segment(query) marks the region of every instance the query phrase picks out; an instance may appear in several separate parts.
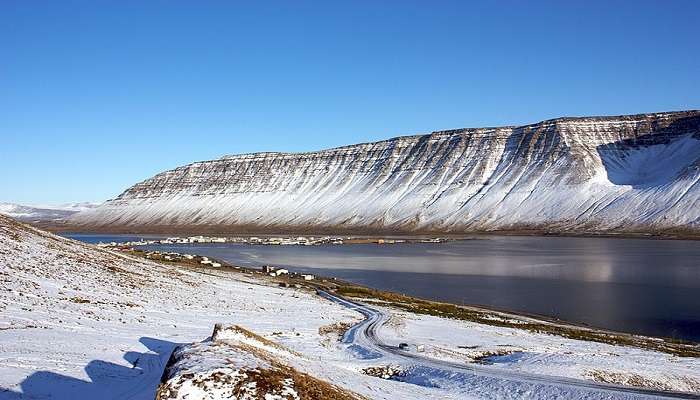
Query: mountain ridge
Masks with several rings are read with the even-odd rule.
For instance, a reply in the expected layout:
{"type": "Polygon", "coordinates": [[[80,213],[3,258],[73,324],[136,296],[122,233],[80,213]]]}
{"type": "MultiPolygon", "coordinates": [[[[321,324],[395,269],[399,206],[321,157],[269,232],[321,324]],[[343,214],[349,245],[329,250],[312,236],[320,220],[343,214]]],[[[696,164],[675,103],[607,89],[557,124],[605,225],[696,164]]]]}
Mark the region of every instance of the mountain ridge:
{"type": "Polygon", "coordinates": [[[135,185],[98,208],[73,215],[67,221],[79,228],[107,230],[140,230],[149,226],[229,231],[244,227],[309,231],[315,227],[342,230],[423,231],[457,233],[477,231],[518,230],[627,232],[700,231],[700,110],[686,111],[599,117],[562,117],[521,126],[455,129],[300,153],[269,152],[228,155],[209,161],[200,161],[165,171],[135,185]]]}
{"type": "Polygon", "coordinates": [[[504,125],[481,127],[470,127],[446,129],[420,133],[394,136],[390,138],[333,147],[315,150],[294,152],[276,151],[266,151],[250,152],[231,154],[226,154],[214,159],[195,161],[176,168],[180,168],[200,163],[219,161],[238,157],[260,155],[284,155],[289,156],[310,154],[343,149],[353,147],[370,144],[377,144],[402,139],[406,139],[417,138],[423,136],[439,134],[450,134],[468,131],[485,130],[508,129],[532,127],[538,125],[549,124],[559,122],[568,122],[582,120],[612,120],[628,118],[636,118],[647,117],[657,115],[680,114],[687,114],[689,115],[700,114],[700,109],[694,110],[669,111],[623,115],[613,115],[562,117],[552,118],[529,124],[521,125],[504,125]]]}
{"type": "Polygon", "coordinates": [[[100,203],[84,202],[68,203],[56,205],[29,205],[5,202],[0,202],[0,214],[6,215],[24,222],[52,222],[61,221],[78,212],[97,207],[100,203]]]}

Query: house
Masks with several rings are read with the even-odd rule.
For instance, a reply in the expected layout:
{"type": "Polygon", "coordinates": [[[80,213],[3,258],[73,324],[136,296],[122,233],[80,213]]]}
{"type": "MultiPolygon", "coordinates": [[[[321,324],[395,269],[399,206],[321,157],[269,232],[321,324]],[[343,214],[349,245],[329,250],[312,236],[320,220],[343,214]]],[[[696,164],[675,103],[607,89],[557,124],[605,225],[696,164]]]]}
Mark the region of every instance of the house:
{"type": "Polygon", "coordinates": [[[276,272],[278,276],[284,274],[289,274],[289,271],[285,269],[278,269],[276,272]]]}
{"type": "Polygon", "coordinates": [[[277,269],[274,267],[269,265],[265,265],[261,267],[261,271],[264,273],[269,273],[274,271],[277,269]]]}
{"type": "Polygon", "coordinates": [[[313,280],[315,278],[314,275],[310,274],[302,274],[301,277],[305,280],[310,281],[308,280],[313,280]]]}
{"type": "Polygon", "coordinates": [[[185,254],[184,257],[185,258],[189,260],[195,259],[194,258],[194,256],[189,254],[185,254]]]}
{"type": "Polygon", "coordinates": [[[221,264],[217,262],[215,262],[211,263],[212,268],[213,267],[217,267],[217,268],[222,266],[221,264]]]}
{"type": "Polygon", "coordinates": [[[200,264],[211,264],[212,262],[208,260],[204,260],[200,261],[200,264]]]}

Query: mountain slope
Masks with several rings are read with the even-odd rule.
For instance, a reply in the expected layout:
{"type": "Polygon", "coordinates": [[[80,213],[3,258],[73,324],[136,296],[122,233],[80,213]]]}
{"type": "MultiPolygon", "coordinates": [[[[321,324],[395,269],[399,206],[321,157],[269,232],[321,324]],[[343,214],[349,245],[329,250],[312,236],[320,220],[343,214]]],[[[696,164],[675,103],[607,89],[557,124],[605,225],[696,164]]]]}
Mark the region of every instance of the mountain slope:
{"type": "Polygon", "coordinates": [[[42,221],[54,221],[63,220],[76,213],[97,207],[100,204],[94,203],[72,203],[53,206],[30,206],[11,203],[4,203],[0,202],[0,213],[21,221],[31,222],[42,221]]]}
{"type": "Polygon", "coordinates": [[[227,156],[217,160],[192,163],[157,175],[131,187],[115,199],[69,218],[72,224],[95,229],[153,230],[174,228],[226,230],[236,228],[301,230],[325,228],[338,229],[460,232],[458,231],[532,229],[622,231],[651,231],[680,229],[697,232],[700,226],[700,110],[612,117],[562,118],[525,126],[452,130],[306,153],[262,153],[227,156]]]}

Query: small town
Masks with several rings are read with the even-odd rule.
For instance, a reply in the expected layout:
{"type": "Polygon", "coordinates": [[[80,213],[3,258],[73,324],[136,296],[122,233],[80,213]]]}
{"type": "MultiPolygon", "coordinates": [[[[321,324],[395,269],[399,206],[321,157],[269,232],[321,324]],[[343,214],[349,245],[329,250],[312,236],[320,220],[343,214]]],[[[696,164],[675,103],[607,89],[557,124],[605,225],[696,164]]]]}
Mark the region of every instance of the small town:
{"type": "Polygon", "coordinates": [[[99,243],[97,245],[101,247],[129,247],[164,244],[191,244],[214,243],[236,243],[254,245],[295,245],[300,246],[358,244],[398,244],[410,242],[431,243],[442,243],[448,240],[443,238],[426,238],[417,240],[374,238],[359,238],[349,236],[345,238],[336,236],[308,237],[303,236],[291,237],[213,237],[201,236],[177,237],[170,237],[162,239],[142,239],[135,241],[99,243]]]}
{"type": "Polygon", "coordinates": [[[266,275],[271,277],[286,278],[285,280],[279,283],[279,286],[300,288],[302,285],[291,283],[289,281],[312,281],[318,278],[312,274],[291,271],[285,268],[269,265],[264,265],[256,269],[230,265],[220,261],[211,259],[205,256],[174,252],[149,251],[145,252],[131,248],[119,248],[123,251],[130,251],[138,253],[146,259],[163,262],[181,263],[195,265],[208,268],[219,268],[223,267],[236,269],[242,272],[266,275]]]}

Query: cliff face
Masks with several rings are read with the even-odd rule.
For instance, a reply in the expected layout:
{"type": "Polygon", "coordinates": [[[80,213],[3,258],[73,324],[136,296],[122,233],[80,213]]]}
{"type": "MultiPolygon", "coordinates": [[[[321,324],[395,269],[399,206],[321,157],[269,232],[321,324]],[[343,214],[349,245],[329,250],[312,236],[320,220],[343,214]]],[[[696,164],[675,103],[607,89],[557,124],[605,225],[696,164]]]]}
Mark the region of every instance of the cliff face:
{"type": "Polygon", "coordinates": [[[533,229],[623,231],[700,230],[700,110],[614,117],[562,118],[525,126],[451,130],[308,153],[264,153],[227,156],[217,160],[198,162],[159,174],[136,185],[96,209],[75,214],[70,221],[85,228],[151,230],[167,227],[206,227],[213,230],[232,231],[240,227],[297,230],[319,228],[457,232],[491,230],[533,229]]]}

